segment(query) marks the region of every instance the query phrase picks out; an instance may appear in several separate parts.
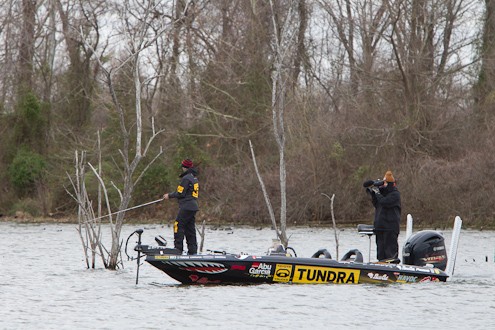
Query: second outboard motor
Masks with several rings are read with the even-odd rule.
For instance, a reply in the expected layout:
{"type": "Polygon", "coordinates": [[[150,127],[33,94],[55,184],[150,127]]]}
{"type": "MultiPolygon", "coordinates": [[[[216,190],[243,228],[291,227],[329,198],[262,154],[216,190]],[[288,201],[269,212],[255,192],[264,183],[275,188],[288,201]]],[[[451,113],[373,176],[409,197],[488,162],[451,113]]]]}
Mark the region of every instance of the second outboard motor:
{"type": "Polygon", "coordinates": [[[447,265],[447,253],[444,238],[439,232],[426,230],[418,232],[410,237],[405,244],[403,250],[403,263],[408,265],[425,266],[426,264],[430,264],[439,269],[445,270],[447,265]]]}

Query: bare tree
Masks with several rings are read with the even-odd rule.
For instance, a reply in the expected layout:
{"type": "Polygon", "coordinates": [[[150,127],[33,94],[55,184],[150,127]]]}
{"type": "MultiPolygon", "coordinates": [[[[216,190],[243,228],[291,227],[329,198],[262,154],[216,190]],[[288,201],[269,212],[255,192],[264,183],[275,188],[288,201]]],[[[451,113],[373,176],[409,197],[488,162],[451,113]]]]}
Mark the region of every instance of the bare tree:
{"type": "MultiPolygon", "coordinates": [[[[284,246],[288,247],[288,239],[286,231],[287,223],[286,163],[285,156],[286,139],[284,117],[284,113],[286,109],[287,94],[293,72],[291,63],[293,63],[296,47],[296,38],[297,28],[294,28],[297,18],[297,7],[298,1],[290,1],[285,13],[270,0],[271,16],[273,26],[272,39],[272,54],[273,58],[272,81],[272,99],[271,106],[273,131],[279,153],[279,173],[280,195],[280,231],[278,228],[272,207],[265,189],[263,191],[272,222],[278,238],[284,246]]],[[[260,175],[258,175],[262,189],[264,186],[262,179],[260,175]]],[[[252,145],[250,145],[254,161],[256,166],[252,145]]]]}
{"type": "Polygon", "coordinates": [[[389,38],[389,42],[393,52],[396,66],[400,74],[400,83],[405,101],[401,104],[404,128],[409,138],[404,144],[404,150],[406,154],[413,152],[426,153],[430,154],[435,153],[435,138],[441,132],[445,121],[437,119],[445,116],[452,100],[445,100],[440,96],[451,85],[452,79],[461,72],[468,63],[464,62],[461,51],[471,44],[473,40],[473,31],[456,37],[457,27],[461,22],[474,18],[475,11],[471,11],[475,1],[459,0],[439,1],[416,0],[410,1],[387,2],[387,9],[392,22],[392,28],[389,38]]]}
{"type": "Polygon", "coordinates": [[[348,86],[345,90],[349,96],[348,101],[354,100],[355,103],[362,101],[371,104],[373,99],[373,94],[371,86],[373,82],[373,69],[378,56],[378,48],[384,37],[384,33],[390,24],[385,1],[362,0],[356,1],[345,0],[327,1],[318,0],[319,7],[326,13],[326,18],[333,33],[327,37],[338,40],[340,46],[343,50],[342,54],[347,62],[346,69],[349,73],[348,86]]]}
{"type": "Polygon", "coordinates": [[[78,131],[84,129],[89,122],[91,115],[91,103],[94,93],[95,77],[99,70],[94,70],[91,59],[93,55],[92,49],[97,49],[100,41],[100,31],[99,20],[108,8],[102,1],[88,1],[84,2],[76,1],[67,1],[55,0],[56,4],[57,12],[60,18],[61,28],[67,48],[69,64],[66,81],[69,87],[66,93],[66,107],[61,109],[63,116],[68,123],[71,131],[78,131]]]}
{"type": "Polygon", "coordinates": [[[75,175],[73,181],[72,176],[68,175],[72,185],[73,192],[67,191],[76,201],[78,205],[78,225],[77,230],[80,236],[87,268],[96,268],[96,255],[100,256],[104,266],[107,267],[108,263],[108,251],[105,249],[101,240],[102,236],[102,221],[101,214],[95,215],[92,202],[86,189],[86,152],[75,152],[75,175]]]}
{"type": "MultiPolygon", "coordinates": [[[[123,181],[120,189],[117,185],[113,187],[119,191],[120,199],[119,210],[124,210],[128,207],[134,188],[150,165],[163,153],[161,149],[136,177],[135,174],[141,161],[147,156],[153,141],[163,130],[155,130],[153,119],[151,123],[151,136],[143,142],[143,116],[141,107],[142,99],[141,94],[143,87],[148,81],[156,78],[156,73],[145,72],[149,77],[143,80],[142,59],[150,48],[162,34],[170,28],[170,24],[154,19],[156,6],[151,2],[144,4],[138,1],[127,1],[116,8],[123,29],[121,37],[126,41],[126,49],[128,54],[120,63],[107,65],[101,61],[103,54],[96,58],[103,72],[105,82],[115,110],[118,114],[123,146],[119,151],[123,165],[121,169],[123,181]],[[123,106],[115,87],[114,76],[128,64],[132,69],[132,78],[134,86],[135,98],[134,106],[135,120],[130,125],[127,119],[126,110],[123,106]],[[132,131],[129,127],[134,127],[135,137],[131,138],[132,131]],[[130,156],[134,149],[134,157],[130,156]],[[156,27],[151,30],[151,26],[156,27]]],[[[113,269],[117,267],[119,253],[121,249],[120,235],[126,212],[117,212],[115,222],[110,214],[110,220],[112,227],[112,244],[109,256],[108,268],[113,269]]],[[[93,167],[93,173],[97,176],[103,188],[105,184],[102,178],[93,167]]],[[[107,202],[108,213],[112,213],[107,202]]]]}
{"type": "Polygon", "coordinates": [[[336,244],[336,258],[338,261],[339,257],[339,249],[338,230],[336,224],[334,213],[334,204],[335,194],[332,195],[332,197],[328,197],[330,196],[324,193],[321,193],[321,194],[329,199],[331,204],[331,209],[332,221],[334,232],[334,236],[336,244]]]}
{"type": "Polygon", "coordinates": [[[34,64],[33,66],[35,42],[35,33],[37,4],[37,0],[22,0],[22,36],[20,40],[19,57],[19,82],[20,94],[24,94],[27,91],[31,91],[33,82],[33,72],[34,64]]]}
{"type": "Polygon", "coordinates": [[[17,13],[16,2],[9,0],[5,0],[0,3],[0,35],[1,39],[0,56],[0,69],[2,79],[0,81],[0,101],[3,106],[1,107],[0,112],[8,113],[13,112],[15,102],[16,90],[18,83],[18,76],[16,72],[16,66],[18,62],[18,46],[11,41],[19,39],[18,34],[18,28],[16,25],[18,21],[22,21],[19,14],[17,13]]]}
{"type": "Polygon", "coordinates": [[[481,66],[477,82],[475,86],[475,95],[477,106],[477,113],[480,118],[487,126],[491,126],[491,120],[487,120],[493,118],[493,106],[494,102],[493,93],[495,89],[495,16],[495,1],[491,0],[486,0],[484,13],[482,37],[482,42],[480,54],[481,58],[481,66]]]}

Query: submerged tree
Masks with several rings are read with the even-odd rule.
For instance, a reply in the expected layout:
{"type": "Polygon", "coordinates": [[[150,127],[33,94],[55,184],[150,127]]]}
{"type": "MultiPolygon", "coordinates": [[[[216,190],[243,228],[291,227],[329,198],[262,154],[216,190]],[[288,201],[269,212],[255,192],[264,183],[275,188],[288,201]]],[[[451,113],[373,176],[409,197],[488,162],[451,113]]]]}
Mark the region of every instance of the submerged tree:
{"type": "Polygon", "coordinates": [[[280,219],[279,217],[280,231],[278,228],[271,202],[264,186],[262,178],[259,174],[254,156],[254,153],[251,142],[250,145],[253,159],[267,205],[272,223],[278,238],[286,248],[288,245],[288,239],[286,231],[287,213],[286,178],[286,163],[285,158],[286,136],[285,130],[284,115],[287,105],[287,100],[290,84],[290,78],[293,77],[292,65],[296,49],[296,37],[297,31],[295,22],[297,19],[297,7],[298,1],[291,1],[284,15],[281,8],[277,8],[272,0],[270,2],[272,16],[271,17],[273,25],[272,38],[272,56],[273,61],[272,76],[272,99],[271,106],[273,131],[279,154],[279,173],[280,195],[280,219]]]}
{"type": "MultiPolygon", "coordinates": [[[[157,47],[157,41],[164,33],[170,29],[171,24],[161,20],[157,20],[155,14],[157,7],[151,2],[144,4],[138,1],[134,2],[129,1],[115,7],[123,29],[121,37],[126,41],[125,50],[128,54],[119,62],[103,63],[105,54],[101,54],[96,58],[102,71],[113,109],[117,114],[120,130],[122,146],[119,150],[121,161],[122,182],[117,185],[112,182],[113,188],[117,190],[120,197],[120,201],[117,212],[111,212],[107,194],[105,193],[106,204],[111,227],[112,243],[106,267],[114,270],[118,264],[118,257],[121,250],[121,243],[120,236],[125,217],[123,210],[127,209],[131,199],[134,188],[149,167],[162,153],[161,148],[146,165],[139,170],[138,166],[148,154],[153,141],[163,131],[155,130],[153,117],[150,123],[151,132],[147,138],[143,131],[144,127],[142,108],[142,93],[144,86],[159,75],[160,71],[154,71],[148,66],[146,72],[142,69],[146,61],[151,59],[147,56],[153,47],[157,47]],[[134,100],[134,120],[130,120],[128,105],[116,88],[116,75],[126,68],[130,68],[130,80],[133,84],[134,100]],[[115,220],[112,215],[116,213],[115,220]],[[131,133],[135,134],[133,139],[131,133]]],[[[98,178],[99,183],[106,193],[107,189],[104,175],[93,166],[89,164],[93,172],[98,178]]]]}

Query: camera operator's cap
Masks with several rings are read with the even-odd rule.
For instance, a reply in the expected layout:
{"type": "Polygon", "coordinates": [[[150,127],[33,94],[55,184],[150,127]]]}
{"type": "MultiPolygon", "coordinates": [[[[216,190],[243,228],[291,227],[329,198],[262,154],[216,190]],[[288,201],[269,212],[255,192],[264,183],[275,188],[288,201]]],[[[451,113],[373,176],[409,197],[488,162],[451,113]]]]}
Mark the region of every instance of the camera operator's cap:
{"type": "Polygon", "coordinates": [[[395,180],[393,176],[392,171],[388,170],[385,174],[384,181],[389,182],[395,182],[395,180]]]}
{"type": "Polygon", "coordinates": [[[185,159],[181,162],[181,166],[186,168],[190,168],[193,167],[193,162],[189,159],[185,159]]]}

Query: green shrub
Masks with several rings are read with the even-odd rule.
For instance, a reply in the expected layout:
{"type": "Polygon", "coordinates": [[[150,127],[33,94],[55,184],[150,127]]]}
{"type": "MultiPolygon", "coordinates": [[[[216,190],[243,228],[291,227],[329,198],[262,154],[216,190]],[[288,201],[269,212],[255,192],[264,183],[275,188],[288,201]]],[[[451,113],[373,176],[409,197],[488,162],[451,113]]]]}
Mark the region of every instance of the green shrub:
{"type": "Polygon", "coordinates": [[[196,165],[201,163],[205,163],[209,162],[209,155],[207,151],[203,148],[197,138],[192,136],[184,135],[179,135],[177,138],[176,152],[172,156],[169,163],[167,161],[168,168],[171,169],[170,173],[172,176],[168,178],[173,182],[177,180],[177,175],[180,174],[180,165],[182,160],[186,158],[190,158],[194,163],[196,165]]]}
{"type": "Polygon", "coordinates": [[[355,183],[359,183],[365,179],[368,178],[367,176],[370,171],[370,166],[368,165],[361,165],[355,170],[352,176],[353,179],[355,183]]]}
{"type": "Polygon", "coordinates": [[[17,119],[14,128],[15,134],[15,138],[17,145],[23,145],[28,146],[31,150],[35,150],[42,153],[45,148],[45,137],[47,126],[47,116],[45,107],[47,105],[42,104],[33,93],[26,93],[21,99],[17,107],[17,119]]]}
{"type": "Polygon", "coordinates": [[[337,160],[342,160],[344,156],[345,151],[344,148],[340,142],[336,142],[332,145],[332,149],[330,155],[331,158],[337,160]]]}
{"type": "Polygon", "coordinates": [[[46,165],[44,158],[40,155],[21,147],[14,158],[8,169],[8,175],[12,185],[22,193],[30,193],[34,187],[36,182],[42,179],[46,165]]]}
{"type": "Polygon", "coordinates": [[[167,167],[163,164],[158,164],[158,163],[150,166],[139,182],[135,189],[133,196],[135,203],[142,203],[156,199],[161,198],[164,193],[169,192],[168,190],[172,189],[168,179],[170,175],[168,172],[167,167]]]}
{"type": "Polygon", "coordinates": [[[42,209],[42,205],[40,205],[40,202],[30,198],[26,198],[20,200],[16,202],[12,205],[10,210],[9,213],[13,216],[17,214],[17,212],[21,212],[22,214],[30,216],[37,217],[42,215],[40,211],[42,209]]]}

